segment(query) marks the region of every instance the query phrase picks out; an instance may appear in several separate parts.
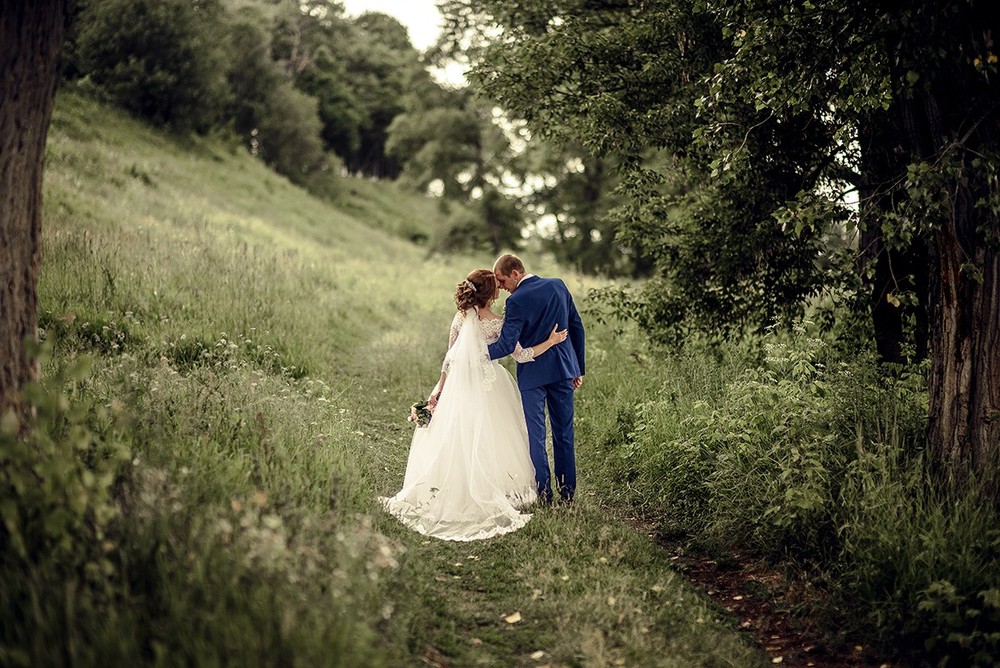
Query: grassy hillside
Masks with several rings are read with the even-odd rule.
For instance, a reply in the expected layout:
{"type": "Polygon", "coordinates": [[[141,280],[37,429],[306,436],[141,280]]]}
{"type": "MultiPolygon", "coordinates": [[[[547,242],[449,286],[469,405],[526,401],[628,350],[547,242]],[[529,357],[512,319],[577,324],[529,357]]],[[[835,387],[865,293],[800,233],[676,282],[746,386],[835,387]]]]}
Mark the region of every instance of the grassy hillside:
{"type": "MultiPolygon", "coordinates": [[[[453,309],[452,288],[472,267],[490,265],[492,257],[433,257],[407,240],[442,225],[436,204],[386,184],[344,180],[342,196],[332,204],[314,199],[239,150],[215,139],[176,139],[73,94],[59,97],[50,134],[46,178],[40,321],[54,353],[42,361],[49,394],[38,399],[43,429],[79,444],[78,458],[82,509],[66,551],[31,555],[21,574],[2,567],[8,590],[0,599],[0,662],[16,664],[140,665],[224,665],[750,666],[767,662],[716,608],[685,584],[653,541],[612,519],[601,504],[604,489],[592,436],[616,419],[607,402],[627,385],[642,386],[629,355],[641,346],[632,334],[616,336],[589,320],[589,375],[578,401],[579,502],[573,509],[540,510],[525,529],[500,539],[470,544],[442,543],[408,531],[376,507],[375,496],[393,493],[401,483],[411,431],[405,417],[410,403],[426,395],[437,376],[453,309]],[[93,359],[88,374],[76,368],[83,357],[93,359]]],[[[585,311],[587,281],[567,276],[585,311]]],[[[59,536],[38,523],[35,543],[46,546],[59,536]]],[[[530,267],[543,274],[558,271],[537,259],[530,267]]]]}

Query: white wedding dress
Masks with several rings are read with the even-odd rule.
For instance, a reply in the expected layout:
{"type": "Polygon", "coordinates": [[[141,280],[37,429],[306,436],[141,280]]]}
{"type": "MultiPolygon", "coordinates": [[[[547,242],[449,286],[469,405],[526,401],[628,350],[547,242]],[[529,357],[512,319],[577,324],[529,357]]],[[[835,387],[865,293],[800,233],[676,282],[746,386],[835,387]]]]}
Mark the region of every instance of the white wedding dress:
{"type": "MultiPolygon", "coordinates": [[[[473,541],[505,534],[523,527],[532,516],[519,509],[536,500],[534,472],[529,453],[526,425],[519,393],[513,378],[498,362],[489,360],[486,344],[498,339],[503,320],[497,319],[480,319],[473,309],[456,314],[451,331],[451,344],[443,365],[448,377],[428,427],[417,428],[413,435],[402,489],[391,498],[379,497],[383,507],[408,527],[425,535],[451,541],[473,541]]],[[[518,349],[515,356],[520,361],[530,364],[533,351],[518,349]]]]}

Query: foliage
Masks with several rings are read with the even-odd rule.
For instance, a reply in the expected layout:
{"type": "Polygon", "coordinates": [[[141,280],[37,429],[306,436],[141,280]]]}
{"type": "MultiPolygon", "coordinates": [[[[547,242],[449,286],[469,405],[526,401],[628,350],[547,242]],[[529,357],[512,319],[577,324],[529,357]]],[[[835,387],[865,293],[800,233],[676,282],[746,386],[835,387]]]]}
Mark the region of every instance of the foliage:
{"type": "Polygon", "coordinates": [[[621,246],[654,263],[661,280],[643,284],[639,298],[618,303],[619,315],[640,314],[645,328],[659,340],[678,341],[693,322],[705,331],[731,335],[797,316],[803,303],[845,268],[815,261],[826,246],[825,235],[838,233],[824,218],[813,226],[787,226],[775,214],[812,187],[809,171],[793,163],[823,140],[822,130],[799,119],[770,118],[734,96],[718,97],[728,106],[716,116],[706,109],[712,69],[732,52],[713,13],[690,3],[648,3],[635,12],[630,2],[597,4],[569,1],[534,5],[527,3],[457,2],[446,5],[454,30],[504,30],[505,40],[483,40],[482,51],[472,52],[473,78],[513,116],[525,119],[531,132],[578,144],[594,156],[616,166],[621,178],[609,201],[618,205],[607,214],[621,246]],[[717,126],[742,142],[740,163],[719,159],[717,126]]]}
{"type": "MultiPolygon", "coordinates": [[[[926,621],[915,630],[915,637],[925,638],[924,647],[934,655],[955,656],[969,665],[983,666],[994,665],[1000,650],[1000,632],[996,631],[1000,622],[1000,588],[993,588],[967,594],[959,593],[954,585],[948,580],[941,580],[933,583],[923,590],[919,608],[926,621]]],[[[996,540],[990,549],[996,550],[996,540]]]]}
{"type": "MultiPolygon", "coordinates": [[[[77,558],[91,576],[100,575],[104,562],[87,563],[95,554],[87,551],[102,546],[108,524],[116,514],[109,498],[117,467],[130,455],[119,441],[118,417],[103,408],[73,399],[80,381],[86,377],[91,361],[82,357],[69,366],[54,373],[46,384],[30,383],[23,388],[22,395],[36,417],[34,425],[23,435],[16,432],[16,421],[4,419],[2,438],[4,456],[3,479],[3,543],[10,559],[26,563],[34,559],[51,559],[57,563],[77,558]]],[[[33,352],[36,363],[49,363],[50,345],[42,355],[42,348],[33,352]]],[[[121,405],[112,406],[120,412],[121,405]]]]}
{"type": "Polygon", "coordinates": [[[294,87],[287,79],[272,53],[272,37],[266,30],[266,14],[251,5],[244,8],[230,19],[227,34],[232,54],[229,64],[227,78],[233,94],[225,113],[235,131],[253,155],[259,156],[278,172],[287,176],[294,182],[308,187],[317,194],[325,194],[317,176],[335,169],[339,163],[333,153],[327,153],[321,133],[321,124],[317,99],[294,87]]]}
{"type": "MultiPolygon", "coordinates": [[[[925,450],[926,381],[923,370],[880,366],[872,356],[834,350],[808,326],[791,335],[772,332],[767,337],[762,358],[747,344],[713,360],[693,342],[684,353],[654,356],[643,361],[644,386],[635,386],[611,402],[616,419],[595,427],[611,477],[607,494],[658,524],[667,535],[684,537],[717,552],[738,551],[777,563],[825,591],[827,596],[805,601],[843,633],[877,645],[898,656],[966,665],[989,665],[997,660],[995,591],[1000,582],[993,558],[1000,532],[994,505],[974,489],[959,494],[934,484],[925,450]]],[[[607,382],[615,384],[636,373],[635,367],[615,372],[607,382]]]]}
{"type": "Polygon", "coordinates": [[[842,553],[835,564],[837,601],[844,606],[860,600],[865,604],[857,623],[870,627],[877,642],[901,647],[940,665],[995,666],[1000,648],[996,631],[1000,616],[994,597],[1000,583],[994,561],[1000,538],[995,509],[982,493],[974,490],[960,496],[929,485],[923,461],[905,462],[905,453],[890,450],[879,453],[868,453],[849,471],[842,494],[844,508],[841,529],[842,553]]]}
{"type": "Polygon", "coordinates": [[[403,99],[413,91],[436,88],[400,23],[385,15],[370,12],[355,19],[345,18],[341,4],[324,0],[310,2],[257,0],[245,2],[170,0],[166,2],[106,0],[86,0],[78,3],[70,22],[64,76],[85,89],[137,115],[184,132],[235,132],[250,153],[261,157],[278,172],[324,196],[335,194],[329,182],[345,168],[352,173],[394,178],[400,167],[385,153],[386,129],[403,110],[403,99]]]}
{"type": "Polygon", "coordinates": [[[404,27],[388,15],[367,12],[352,20],[344,19],[342,6],[325,0],[316,0],[310,3],[284,2],[274,20],[274,56],[295,86],[318,100],[320,117],[323,125],[321,133],[327,148],[340,156],[349,172],[368,176],[395,178],[400,167],[387,156],[385,146],[387,128],[395,117],[402,112],[402,99],[413,89],[434,85],[409,41],[404,27]]]}
{"type": "MultiPolygon", "coordinates": [[[[0,578],[5,583],[0,596],[0,657],[6,663],[23,665],[56,662],[63,649],[63,639],[72,638],[75,614],[87,614],[115,591],[115,537],[112,525],[119,513],[112,495],[121,465],[129,459],[129,450],[122,440],[123,403],[115,401],[109,409],[79,395],[81,382],[87,376],[91,360],[83,357],[56,369],[44,383],[30,383],[22,389],[23,400],[35,414],[34,424],[19,434],[12,414],[0,420],[0,578]]],[[[51,365],[51,345],[31,351],[36,363],[51,365]]]]}
{"type": "MultiPolygon", "coordinates": [[[[342,209],[311,196],[250,157],[211,137],[177,138],[64,89],[58,98],[48,146],[40,317],[56,363],[92,354],[92,372],[75,391],[77,399],[107,408],[120,401],[124,425],[118,436],[132,456],[118,467],[109,499],[118,514],[109,527],[113,573],[99,583],[109,597],[80,588],[68,609],[60,580],[40,590],[53,612],[46,648],[55,658],[25,663],[91,665],[236,664],[393,666],[445,661],[457,665],[533,665],[538,655],[557,664],[764,665],[766,660],[708,601],[671,570],[669,557],[644,535],[611,519],[598,498],[583,491],[573,509],[536,513],[528,528],[497,541],[455,544],[426,540],[380,510],[375,499],[401,483],[412,428],[405,421],[409,405],[440,374],[456,278],[493,260],[487,254],[427,259],[425,248],[407,241],[412,231],[439,231],[435,203],[389,183],[346,178],[342,209]]],[[[0,610],[1,632],[17,638],[0,662],[30,647],[25,607],[0,610]]],[[[587,341],[599,348],[614,337],[595,326],[587,341]]],[[[544,258],[525,257],[540,271],[557,272],[544,258]]],[[[588,278],[566,276],[584,294],[588,278]]],[[[5,570],[0,593],[12,591],[5,570]]]]}
{"type": "MultiPolygon", "coordinates": [[[[565,513],[541,513],[512,541],[473,547],[427,544],[378,514],[372,497],[400,480],[406,450],[405,407],[436,371],[433,351],[451,307],[447,289],[456,274],[488,260],[486,255],[427,263],[421,250],[372,229],[367,212],[390,210],[370,202],[356,205],[366,221],[320,203],[214,141],[194,139],[186,152],[166,136],[125,122],[112,112],[71,97],[53,125],[47,172],[43,325],[66,330],[58,356],[100,353],[86,395],[101,405],[129,396],[126,411],[138,418],[125,434],[134,455],[113,498],[130,521],[119,526],[130,600],[104,600],[97,615],[77,616],[74,659],[196,660],[235,645],[246,662],[321,662],[332,651],[376,665],[435,660],[434,647],[459,662],[529,660],[527,648],[544,647],[561,663],[751,663],[761,659],[736,639],[708,606],[670,574],[669,561],[650,542],[616,524],[598,498],[630,517],[641,511],[718,544],[740,543],[814,569],[852,617],[837,622],[888,644],[930,638],[929,657],[986,662],[994,650],[996,518],[994,507],[973,496],[952,497],[929,485],[919,448],[926,406],[922,372],[899,375],[857,358],[842,366],[816,335],[772,338],[772,360],[743,349],[717,359],[693,342],[682,358],[656,356],[633,327],[612,333],[595,321],[588,341],[591,375],[579,403],[580,452],[588,457],[595,498],[581,490],[579,506],[565,513]],[[531,624],[503,626],[515,606],[531,624]],[[416,274],[425,290],[406,292],[416,274]]],[[[1,627],[15,634],[25,629],[20,607],[1,627]]],[[[358,200],[381,184],[363,184],[358,200]]],[[[423,199],[404,209],[422,213],[423,199]]]]}
{"type": "Polygon", "coordinates": [[[521,242],[522,215],[517,198],[511,191],[523,176],[515,171],[511,139],[500,126],[502,122],[483,102],[465,91],[439,91],[436,96],[429,91],[427,95],[408,98],[410,108],[394,120],[388,131],[387,151],[403,165],[403,182],[423,192],[434,186],[439,187],[443,197],[459,203],[468,215],[459,214],[446,235],[436,243],[439,249],[449,251],[464,249],[487,249],[495,255],[503,249],[517,249],[521,242]]]}
{"type": "Polygon", "coordinates": [[[222,110],[229,94],[225,84],[225,64],[229,54],[221,46],[223,4],[215,0],[208,2],[191,2],[187,0],[83,0],[71,31],[76,37],[68,52],[74,60],[68,66],[113,103],[138,115],[183,130],[207,131],[220,123],[222,110]]]}
{"type": "Polygon", "coordinates": [[[304,183],[307,176],[329,167],[324,157],[322,144],[319,137],[320,121],[317,112],[317,101],[286,82],[282,82],[273,90],[266,103],[255,134],[255,149],[266,162],[273,165],[276,171],[287,176],[295,183],[304,183]]]}
{"type": "MultiPolygon", "coordinates": [[[[543,3],[455,0],[443,4],[449,30],[441,49],[454,57],[465,43],[473,81],[515,118],[525,118],[531,133],[576,142],[601,159],[613,158],[622,175],[610,214],[622,243],[638,245],[654,260],[661,280],[643,284],[639,295],[618,294],[612,303],[623,317],[636,316],[658,341],[681,341],[688,327],[735,337],[747,329],[792,321],[817,294],[872,294],[849,302],[872,314],[880,352],[887,361],[899,361],[903,344],[926,352],[928,292],[926,247],[943,220],[933,212],[951,208],[946,188],[926,190],[907,174],[921,163],[953,188],[969,175],[972,200],[995,200],[988,175],[997,137],[981,122],[996,105],[996,91],[991,78],[996,62],[990,29],[979,29],[991,15],[979,3],[965,2],[946,8],[932,1],[899,8],[836,1],[778,5],[767,1],[736,3],[632,2],[592,3],[568,0],[543,3]]],[[[988,245],[993,223],[987,206],[978,206],[968,239],[977,249],[988,245]]]]}
{"type": "Polygon", "coordinates": [[[527,164],[522,168],[533,185],[527,200],[527,208],[535,218],[534,233],[544,251],[551,253],[563,264],[584,272],[614,277],[621,276],[639,278],[648,274],[651,268],[649,259],[638,245],[625,243],[619,237],[619,230],[606,213],[616,205],[613,195],[617,183],[613,159],[594,157],[577,146],[556,144],[535,139],[528,144],[520,159],[527,164]]]}
{"type": "Polygon", "coordinates": [[[326,147],[342,159],[358,155],[361,149],[363,127],[368,123],[367,115],[349,82],[350,75],[346,58],[335,56],[324,44],[316,49],[311,66],[304,70],[295,81],[299,89],[316,98],[319,103],[318,112],[322,123],[321,136],[326,147]]]}

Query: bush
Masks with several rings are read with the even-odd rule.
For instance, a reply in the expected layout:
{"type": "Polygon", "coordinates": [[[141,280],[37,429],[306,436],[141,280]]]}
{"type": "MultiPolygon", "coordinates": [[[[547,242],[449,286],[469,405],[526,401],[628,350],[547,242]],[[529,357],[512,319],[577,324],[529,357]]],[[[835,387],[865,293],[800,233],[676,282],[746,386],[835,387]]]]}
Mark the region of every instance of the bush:
{"type": "Polygon", "coordinates": [[[824,345],[818,338],[803,338],[798,347],[782,343],[770,343],[765,365],[732,382],[727,389],[724,407],[692,416],[693,426],[710,435],[716,454],[715,467],[707,481],[713,518],[706,530],[715,541],[726,542],[742,534],[741,542],[764,554],[777,556],[783,552],[814,557],[831,551],[834,528],[833,500],[850,452],[829,429],[831,419],[824,365],[818,361],[824,345]]]}
{"type": "Polygon", "coordinates": [[[770,353],[763,366],[740,373],[726,382],[717,396],[679,403],[675,389],[668,398],[638,404],[623,450],[634,453],[633,465],[650,467],[647,484],[654,486],[645,496],[656,499],[673,526],[725,547],[746,546],[770,556],[831,551],[835,532],[833,506],[838,482],[854,448],[846,448],[828,431],[832,419],[825,368],[819,359],[825,347],[818,339],[806,338],[800,348],[775,340],[766,346],[770,353]]]}
{"type": "Polygon", "coordinates": [[[220,36],[220,8],[217,2],[194,3],[184,0],[87,0],[82,6],[70,33],[76,39],[67,49],[67,56],[76,62],[68,63],[67,70],[81,77],[103,97],[138,116],[182,130],[206,131],[218,125],[228,96],[225,74],[226,56],[220,36]]]}
{"type": "Polygon", "coordinates": [[[692,396],[683,379],[691,361],[660,360],[664,375],[677,375],[630,406],[618,406],[616,423],[605,431],[603,442],[623,502],[663,522],[672,534],[681,533],[722,550],[738,549],[819,574],[829,583],[831,605],[827,610],[841,627],[901,654],[914,653],[953,665],[991,665],[1000,658],[1000,572],[994,558],[1000,551],[1000,523],[995,506],[973,490],[959,496],[937,490],[923,453],[927,405],[924,368],[886,368],[867,355],[838,360],[821,339],[807,335],[805,325],[788,338],[771,333],[766,337],[764,362],[750,368],[728,369],[717,363],[715,372],[724,378],[718,391],[692,396]]]}
{"type": "MultiPolygon", "coordinates": [[[[247,385],[216,378],[236,366],[245,371],[247,363],[224,354],[197,359],[212,368],[190,370],[219,383],[219,391],[193,397],[185,415],[178,415],[176,402],[144,413],[143,423],[128,420],[132,406],[114,399],[105,407],[83,397],[101,396],[124,381],[120,369],[90,375],[85,357],[55,370],[45,382],[26,385],[23,396],[38,415],[32,429],[18,435],[11,415],[0,421],[0,630],[0,666],[185,664],[190,665],[386,665],[385,649],[375,642],[372,619],[380,578],[388,576],[399,566],[393,555],[402,550],[375,530],[367,518],[310,512],[274,503],[261,488],[277,466],[265,417],[259,411],[252,422],[243,421],[225,393],[247,385]],[[254,462],[255,492],[218,501],[206,498],[226,494],[216,451],[203,453],[207,466],[177,474],[145,460],[151,437],[160,436],[155,420],[174,420],[185,441],[197,441],[196,449],[226,448],[230,457],[246,456],[254,462]]],[[[308,394],[315,383],[302,382],[308,394]]],[[[40,359],[49,366],[47,349],[40,359]]]]}
{"type": "Polygon", "coordinates": [[[1000,573],[995,560],[1000,550],[1000,525],[995,508],[975,491],[959,497],[929,485],[924,459],[908,457],[900,449],[888,448],[880,452],[867,453],[853,466],[842,491],[841,553],[836,567],[835,592],[841,606],[857,611],[852,623],[874,635],[877,641],[953,665],[994,665],[1000,656],[1000,573]]]}
{"type": "MultiPolygon", "coordinates": [[[[278,172],[287,176],[295,183],[302,185],[307,177],[321,169],[325,157],[320,136],[321,123],[318,116],[316,100],[295,88],[289,82],[282,82],[267,95],[254,139],[255,143],[254,151],[278,172]]],[[[333,170],[338,172],[339,162],[334,158],[333,170]]]]}
{"type": "MultiPolygon", "coordinates": [[[[121,466],[130,456],[120,439],[119,403],[109,409],[81,401],[74,388],[88,374],[89,360],[80,358],[58,371],[48,384],[30,383],[23,389],[24,400],[35,410],[36,422],[26,433],[18,433],[17,420],[11,413],[0,419],[0,583],[0,663],[7,665],[53,665],[63,663],[76,636],[76,617],[85,616],[103,601],[116,593],[113,555],[117,548],[109,531],[118,511],[111,494],[121,466]]],[[[33,352],[43,363],[49,354],[39,349],[33,352]]]]}

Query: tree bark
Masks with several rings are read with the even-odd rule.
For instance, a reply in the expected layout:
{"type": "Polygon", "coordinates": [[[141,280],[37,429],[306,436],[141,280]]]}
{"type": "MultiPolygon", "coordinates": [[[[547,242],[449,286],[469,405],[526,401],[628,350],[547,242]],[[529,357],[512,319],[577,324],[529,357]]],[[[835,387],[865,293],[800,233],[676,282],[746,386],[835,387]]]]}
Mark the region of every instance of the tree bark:
{"type": "MultiPolygon", "coordinates": [[[[953,218],[937,234],[932,253],[932,363],[929,382],[929,439],[932,450],[945,465],[951,482],[961,487],[974,478],[989,489],[995,498],[1000,499],[1000,307],[1000,255],[976,230],[983,221],[974,215],[973,200],[967,188],[958,188],[953,205],[953,218]],[[970,266],[980,273],[974,276],[970,266]]],[[[997,220],[991,224],[995,236],[997,220]]]]}
{"type": "Polygon", "coordinates": [[[21,418],[24,414],[18,403],[18,392],[24,383],[37,376],[37,368],[25,349],[25,339],[35,339],[37,326],[37,286],[40,262],[41,201],[45,146],[59,72],[59,59],[65,31],[66,0],[0,0],[0,356],[0,416],[12,410],[21,418]]]}
{"type": "MultiPolygon", "coordinates": [[[[995,169],[1000,158],[1000,88],[970,59],[954,59],[928,77],[928,85],[913,88],[913,94],[902,102],[904,127],[913,158],[935,166],[940,182],[929,184],[944,213],[928,217],[937,218],[930,245],[931,365],[929,384],[928,444],[943,465],[948,481],[962,490],[972,482],[984,485],[995,501],[1000,501],[1000,254],[1000,217],[995,206],[1000,197],[995,169]]],[[[951,34],[961,40],[964,53],[983,54],[984,61],[993,48],[990,35],[1000,35],[1000,17],[991,6],[968,2],[955,11],[951,34]]]]}

